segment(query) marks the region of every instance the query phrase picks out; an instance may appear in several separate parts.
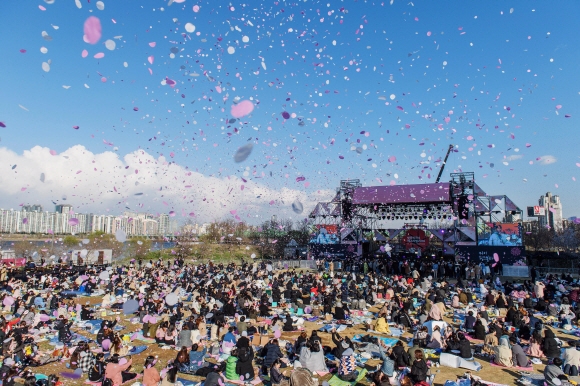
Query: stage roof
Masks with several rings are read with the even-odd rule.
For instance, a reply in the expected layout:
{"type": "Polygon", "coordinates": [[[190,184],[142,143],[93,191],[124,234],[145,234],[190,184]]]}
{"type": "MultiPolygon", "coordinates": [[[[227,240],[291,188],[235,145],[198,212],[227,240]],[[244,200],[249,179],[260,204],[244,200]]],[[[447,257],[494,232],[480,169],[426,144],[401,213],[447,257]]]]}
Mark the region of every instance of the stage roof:
{"type": "Polygon", "coordinates": [[[419,184],[411,185],[380,186],[366,187],[359,187],[354,190],[352,203],[357,205],[368,204],[400,204],[445,203],[451,202],[450,191],[450,182],[444,183],[419,184]]]}

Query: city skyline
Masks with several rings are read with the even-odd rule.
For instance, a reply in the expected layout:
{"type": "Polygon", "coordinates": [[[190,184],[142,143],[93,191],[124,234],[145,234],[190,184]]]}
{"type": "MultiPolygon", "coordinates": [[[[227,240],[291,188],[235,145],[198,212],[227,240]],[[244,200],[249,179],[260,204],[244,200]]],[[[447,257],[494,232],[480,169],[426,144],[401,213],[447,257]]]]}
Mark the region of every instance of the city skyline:
{"type": "Polygon", "coordinates": [[[442,181],[452,172],[475,171],[477,183],[490,193],[509,195],[521,208],[535,204],[540,193],[550,190],[566,203],[566,217],[580,214],[580,203],[575,199],[580,161],[575,141],[580,107],[579,55],[575,48],[575,15],[580,12],[580,2],[551,3],[532,1],[520,4],[495,3],[460,6],[455,1],[421,2],[275,2],[256,7],[241,3],[143,1],[139,2],[107,2],[105,7],[92,2],[6,2],[3,15],[26,15],[27,22],[8,16],[0,26],[0,49],[5,54],[3,83],[0,92],[0,174],[0,206],[16,208],[25,203],[64,204],[71,202],[83,213],[120,213],[126,210],[170,214],[199,222],[227,219],[258,223],[275,214],[301,221],[317,202],[330,200],[341,179],[360,179],[364,186],[433,183],[449,145],[454,144],[442,181]],[[298,200],[305,211],[297,214],[291,205],[298,200]]]}
{"type": "Polygon", "coordinates": [[[167,214],[160,214],[156,216],[146,213],[139,213],[125,212],[121,215],[105,215],[90,213],[78,213],[73,211],[72,205],[66,205],[66,210],[62,211],[61,205],[57,205],[54,212],[38,210],[43,208],[39,205],[23,206],[22,210],[4,209],[0,208],[0,233],[17,234],[21,233],[28,234],[87,234],[95,232],[101,232],[109,234],[115,234],[121,230],[127,237],[138,236],[173,236],[179,233],[180,225],[167,214]],[[34,210],[28,211],[29,208],[34,210]]]}

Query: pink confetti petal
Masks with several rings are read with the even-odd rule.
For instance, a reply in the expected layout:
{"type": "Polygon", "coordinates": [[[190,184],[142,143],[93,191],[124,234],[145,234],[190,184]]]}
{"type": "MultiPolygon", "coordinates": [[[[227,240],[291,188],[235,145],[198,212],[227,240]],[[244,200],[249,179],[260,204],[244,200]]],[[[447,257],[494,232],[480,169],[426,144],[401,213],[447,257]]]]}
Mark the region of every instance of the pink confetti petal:
{"type": "Polygon", "coordinates": [[[396,162],[396,158],[395,156],[391,156],[388,158],[388,162],[396,162]]]}
{"type": "Polygon", "coordinates": [[[22,53],[26,53],[27,52],[26,49],[20,49],[19,51],[22,53]]]}
{"type": "Polygon", "coordinates": [[[54,156],[58,154],[55,150],[50,150],[50,154],[54,156]]]}
{"type": "Polygon", "coordinates": [[[5,128],[6,128],[6,124],[5,123],[0,121],[0,127],[5,128]]]}
{"type": "Polygon", "coordinates": [[[240,118],[250,114],[254,109],[254,105],[251,101],[247,100],[244,100],[236,104],[232,105],[230,113],[235,118],[240,118]]]}
{"type": "Polygon", "coordinates": [[[194,5],[193,8],[193,12],[197,12],[195,13],[199,12],[200,8],[199,5],[194,5]]]}
{"type": "Polygon", "coordinates": [[[150,47],[154,48],[156,46],[156,42],[150,42],[149,45],[150,47]]]}
{"type": "Polygon", "coordinates": [[[105,54],[101,52],[102,53],[98,53],[94,55],[95,60],[96,59],[100,59],[104,57],[105,55],[105,54]]]}
{"type": "Polygon", "coordinates": [[[73,129],[78,130],[79,128],[79,126],[75,126],[77,125],[73,126],[73,129]]]}
{"type": "Polygon", "coordinates": [[[40,5],[38,6],[41,11],[46,11],[46,8],[44,6],[40,5]]]}
{"type": "Polygon", "coordinates": [[[96,16],[91,16],[87,18],[84,24],[84,33],[88,43],[91,44],[96,44],[100,39],[102,35],[102,28],[100,20],[96,16]]]}
{"type": "Polygon", "coordinates": [[[153,64],[154,60],[154,56],[149,56],[148,58],[148,62],[151,64],[153,64]]]}
{"type": "Polygon", "coordinates": [[[88,52],[85,48],[85,50],[83,50],[81,54],[82,58],[86,58],[88,56],[88,52]]]}

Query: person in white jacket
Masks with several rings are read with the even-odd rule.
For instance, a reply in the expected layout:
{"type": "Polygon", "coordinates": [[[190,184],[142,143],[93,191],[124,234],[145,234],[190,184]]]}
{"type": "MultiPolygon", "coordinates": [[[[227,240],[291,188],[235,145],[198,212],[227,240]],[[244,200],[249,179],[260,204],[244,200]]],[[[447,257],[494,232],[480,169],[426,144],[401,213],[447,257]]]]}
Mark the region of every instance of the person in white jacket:
{"type": "Polygon", "coordinates": [[[564,359],[564,364],[563,369],[564,373],[573,376],[578,376],[580,367],[580,342],[576,342],[576,345],[568,348],[564,350],[563,361],[564,359]]]}
{"type": "Polygon", "coordinates": [[[539,299],[544,297],[544,291],[545,285],[543,282],[537,281],[536,282],[534,287],[534,291],[537,299],[538,298],[539,299]]]}

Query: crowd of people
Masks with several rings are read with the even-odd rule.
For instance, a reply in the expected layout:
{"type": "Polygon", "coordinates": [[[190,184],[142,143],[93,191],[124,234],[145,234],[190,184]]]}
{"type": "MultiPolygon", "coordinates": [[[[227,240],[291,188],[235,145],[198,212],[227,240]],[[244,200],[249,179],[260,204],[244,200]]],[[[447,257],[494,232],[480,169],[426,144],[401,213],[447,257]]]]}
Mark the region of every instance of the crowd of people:
{"type": "Polygon", "coordinates": [[[555,385],[577,375],[580,368],[580,344],[566,344],[553,332],[574,333],[580,316],[579,285],[569,276],[544,278],[520,283],[504,282],[484,265],[438,262],[364,262],[359,272],[340,273],[320,262],[318,271],[280,270],[265,262],[244,263],[240,265],[187,264],[182,260],[134,262],[112,268],[93,267],[80,271],[39,267],[29,272],[25,281],[17,270],[7,269],[0,285],[3,312],[0,318],[0,340],[2,344],[0,377],[4,385],[55,385],[72,378],[86,377],[87,381],[109,386],[139,382],[146,386],[161,384],[167,386],[182,382],[179,373],[203,377],[205,386],[262,382],[274,385],[313,386],[328,373],[342,381],[355,382],[362,376],[376,385],[430,385],[434,377],[433,366],[446,365],[450,358],[461,360],[461,367],[477,367],[477,359],[484,359],[497,366],[531,371],[533,364],[547,363],[544,372],[547,385],[555,385]],[[68,369],[57,374],[42,375],[43,365],[63,361],[68,369]],[[152,353],[153,346],[177,353],[162,361],[152,353]],[[366,373],[364,363],[374,357],[381,361],[374,371],[366,373]],[[306,322],[319,323],[318,328],[307,331],[306,322]],[[146,350],[140,363],[135,363],[132,358],[146,350]],[[364,332],[356,337],[348,332],[355,328],[364,332]]]}

